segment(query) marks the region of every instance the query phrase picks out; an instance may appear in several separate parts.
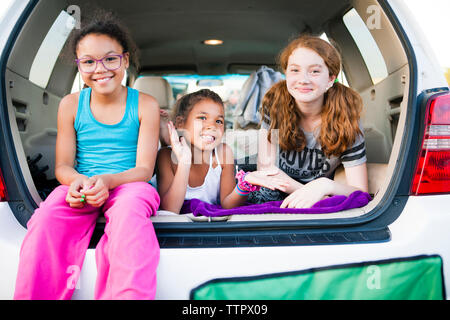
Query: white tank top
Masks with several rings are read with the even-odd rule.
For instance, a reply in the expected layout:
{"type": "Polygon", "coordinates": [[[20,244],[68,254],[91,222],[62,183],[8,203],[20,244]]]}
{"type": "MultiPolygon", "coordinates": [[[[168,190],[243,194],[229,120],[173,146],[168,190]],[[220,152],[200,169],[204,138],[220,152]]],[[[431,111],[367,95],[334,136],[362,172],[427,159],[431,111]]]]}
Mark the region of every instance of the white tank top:
{"type": "Polygon", "coordinates": [[[211,151],[210,160],[210,165],[207,173],[204,180],[203,184],[197,187],[190,187],[188,183],[185,198],[185,200],[198,199],[205,202],[212,204],[220,204],[220,180],[222,169],[219,159],[217,155],[217,151],[218,150],[214,149],[214,153],[217,160],[218,165],[214,168],[212,166],[213,162],[212,155],[213,154],[211,151]]]}

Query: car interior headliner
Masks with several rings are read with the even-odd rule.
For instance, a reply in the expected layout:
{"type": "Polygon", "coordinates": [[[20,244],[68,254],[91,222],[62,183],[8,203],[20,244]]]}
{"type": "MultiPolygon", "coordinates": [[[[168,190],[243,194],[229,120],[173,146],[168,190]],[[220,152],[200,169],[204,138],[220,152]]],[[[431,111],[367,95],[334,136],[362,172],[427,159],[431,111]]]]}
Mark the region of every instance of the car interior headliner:
{"type": "Polygon", "coordinates": [[[220,74],[230,72],[233,66],[246,65],[274,65],[278,53],[289,40],[303,32],[317,33],[323,30],[324,25],[349,7],[349,0],[317,0],[313,1],[265,0],[235,0],[219,1],[209,0],[187,1],[172,0],[160,1],[127,1],[119,0],[97,1],[82,0],[75,3],[80,7],[82,16],[87,12],[93,12],[99,8],[105,8],[114,12],[129,29],[139,48],[141,72],[187,71],[202,74],[220,74]],[[219,39],[225,41],[221,46],[207,46],[201,42],[207,39],[219,39]]]}

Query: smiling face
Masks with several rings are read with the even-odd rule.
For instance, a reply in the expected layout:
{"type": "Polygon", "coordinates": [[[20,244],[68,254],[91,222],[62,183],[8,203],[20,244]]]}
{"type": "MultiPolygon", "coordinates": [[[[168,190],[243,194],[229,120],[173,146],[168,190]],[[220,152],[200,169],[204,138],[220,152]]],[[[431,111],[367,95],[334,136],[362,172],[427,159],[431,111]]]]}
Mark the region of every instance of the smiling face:
{"type": "MultiPolygon", "coordinates": [[[[129,67],[129,58],[128,53],[123,53],[123,49],[119,42],[109,36],[100,34],[88,34],[79,41],[76,51],[78,59],[92,58],[95,59],[101,59],[109,55],[116,55],[123,54],[122,62],[119,68],[115,70],[109,70],[104,67],[102,63],[98,62],[95,71],[92,73],[86,73],[80,70],[81,77],[86,84],[99,94],[110,94],[120,87],[125,74],[125,70],[129,67]]],[[[89,61],[92,62],[95,64],[95,61],[89,61]]]]}
{"type": "Polygon", "coordinates": [[[286,82],[288,91],[294,98],[298,105],[315,103],[319,104],[323,104],[324,94],[333,84],[335,77],[329,75],[329,70],[322,57],[312,50],[300,46],[299,48],[295,49],[289,57],[286,70],[286,82]]]}
{"type": "Polygon", "coordinates": [[[201,150],[212,150],[221,143],[224,132],[224,124],[225,120],[224,115],[224,107],[221,105],[209,99],[204,99],[195,104],[189,113],[187,119],[181,124],[176,127],[186,130],[185,131],[184,135],[188,143],[201,150]]]}

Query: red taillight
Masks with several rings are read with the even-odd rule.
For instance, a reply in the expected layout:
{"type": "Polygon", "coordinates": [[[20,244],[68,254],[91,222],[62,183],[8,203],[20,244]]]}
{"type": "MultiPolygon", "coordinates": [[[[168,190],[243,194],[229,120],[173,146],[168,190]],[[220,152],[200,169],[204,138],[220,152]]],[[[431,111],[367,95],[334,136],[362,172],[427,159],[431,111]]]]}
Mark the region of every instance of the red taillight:
{"type": "Polygon", "coordinates": [[[446,94],[433,97],[428,101],[425,119],[425,126],[424,137],[411,189],[411,194],[416,195],[444,193],[450,193],[450,94],[446,94]]]}
{"type": "Polygon", "coordinates": [[[1,171],[0,172],[0,201],[6,201],[7,199],[6,187],[5,185],[1,171]]]}

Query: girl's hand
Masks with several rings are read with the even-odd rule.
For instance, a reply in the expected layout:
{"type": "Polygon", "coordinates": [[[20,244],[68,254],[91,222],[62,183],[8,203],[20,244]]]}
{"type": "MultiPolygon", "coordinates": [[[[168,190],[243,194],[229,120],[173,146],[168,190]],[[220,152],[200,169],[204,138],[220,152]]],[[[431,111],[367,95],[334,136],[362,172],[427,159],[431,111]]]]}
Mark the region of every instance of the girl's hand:
{"type": "Polygon", "coordinates": [[[81,190],[88,179],[87,177],[80,177],[76,179],[70,184],[65,201],[73,208],[81,208],[84,206],[85,200],[82,200],[82,193],[79,191],[81,190]]]}
{"type": "Polygon", "coordinates": [[[171,121],[167,124],[169,132],[170,143],[172,147],[172,150],[176,157],[178,162],[178,164],[182,164],[187,166],[191,166],[191,160],[192,156],[191,149],[186,142],[184,137],[179,137],[175,127],[171,121]]]}
{"type": "Polygon", "coordinates": [[[303,187],[303,184],[295,180],[288,175],[282,170],[281,170],[276,167],[272,167],[278,170],[276,177],[283,180],[286,183],[287,187],[287,189],[283,192],[290,194],[299,189],[303,187]]]}
{"type": "Polygon", "coordinates": [[[94,207],[99,207],[103,205],[109,196],[109,184],[108,175],[100,175],[98,176],[94,176],[88,179],[84,185],[83,184],[83,189],[80,190],[80,193],[85,195],[85,199],[88,204],[94,207]]]}
{"type": "Polygon", "coordinates": [[[277,189],[281,191],[286,192],[289,183],[284,179],[276,176],[279,170],[277,167],[268,171],[256,171],[248,173],[245,177],[245,180],[253,185],[257,185],[263,187],[269,188],[269,189],[273,190],[277,189]]]}
{"type": "Polygon", "coordinates": [[[281,208],[308,208],[312,207],[315,203],[321,200],[326,196],[330,194],[329,191],[333,182],[329,179],[325,178],[319,178],[306,184],[302,187],[298,189],[285,198],[280,207],[281,208]]]}

